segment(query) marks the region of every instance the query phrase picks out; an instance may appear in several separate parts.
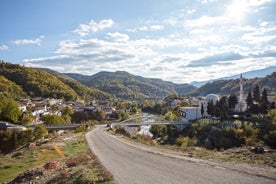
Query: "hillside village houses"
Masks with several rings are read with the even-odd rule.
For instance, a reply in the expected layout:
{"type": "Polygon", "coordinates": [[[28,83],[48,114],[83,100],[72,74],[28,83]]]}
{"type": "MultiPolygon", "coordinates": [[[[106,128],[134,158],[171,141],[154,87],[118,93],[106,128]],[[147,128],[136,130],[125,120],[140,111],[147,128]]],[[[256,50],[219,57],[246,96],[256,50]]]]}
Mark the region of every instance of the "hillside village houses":
{"type": "Polygon", "coordinates": [[[23,112],[30,110],[32,111],[33,120],[32,124],[42,123],[40,119],[43,116],[48,114],[55,115],[61,115],[61,110],[67,107],[71,107],[74,111],[74,112],[93,111],[104,111],[106,115],[107,120],[110,116],[116,109],[112,107],[106,106],[101,106],[97,105],[95,101],[91,101],[86,104],[84,100],[81,100],[77,99],[76,101],[72,102],[63,102],[63,100],[59,99],[45,98],[45,99],[41,97],[37,97],[35,98],[29,99],[25,99],[19,102],[18,103],[19,109],[23,112]]]}

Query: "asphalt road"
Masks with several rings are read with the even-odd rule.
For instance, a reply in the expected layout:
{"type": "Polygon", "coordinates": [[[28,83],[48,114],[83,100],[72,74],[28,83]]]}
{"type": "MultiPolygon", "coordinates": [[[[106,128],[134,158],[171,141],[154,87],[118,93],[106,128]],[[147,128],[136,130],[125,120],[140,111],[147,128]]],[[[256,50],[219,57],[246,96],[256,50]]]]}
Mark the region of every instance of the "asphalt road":
{"type": "Polygon", "coordinates": [[[108,135],[103,132],[104,128],[102,127],[98,127],[94,130],[86,134],[86,138],[90,148],[99,158],[102,163],[113,175],[116,183],[123,184],[168,184],[204,184],[208,183],[213,184],[236,184],[240,183],[245,184],[255,184],[276,183],[276,181],[268,178],[260,177],[231,170],[220,167],[216,167],[206,164],[190,162],[185,160],[168,157],[144,151],[121,142],[108,135]]]}

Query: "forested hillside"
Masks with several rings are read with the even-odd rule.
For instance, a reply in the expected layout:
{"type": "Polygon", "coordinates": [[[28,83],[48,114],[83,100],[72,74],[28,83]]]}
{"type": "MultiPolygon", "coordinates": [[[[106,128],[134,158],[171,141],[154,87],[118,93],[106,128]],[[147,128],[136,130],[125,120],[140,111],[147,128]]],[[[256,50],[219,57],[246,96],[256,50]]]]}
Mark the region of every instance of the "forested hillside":
{"type": "Polygon", "coordinates": [[[26,97],[27,95],[22,89],[22,87],[13,82],[9,80],[5,77],[1,75],[0,76],[0,92],[6,95],[6,96],[14,99],[18,99],[26,97]]]}
{"type": "Polygon", "coordinates": [[[101,93],[97,90],[90,89],[87,87],[82,85],[75,81],[69,81],[69,79],[64,79],[64,81],[60,80],[55,76],[48,73],[44,71],[39,70],[18,65],[14,64],[7,63],[2,61],[0,64],[0,74],[17,85],[21,87],[26,94],[32,97],[39,96],[43,97],[62,98],[66,100],[74,100],[78,98],[98,98],[96,97],[104,98],[109,96],[104,93],[101,93]]]}
{"type": "MultiPolygon", "coordinates": [[[[191,93],[191,95],[196,96],[205,96],[208,94],[213,93],[223,95],[225,94],[238,93],[240,89],[239,88],[239,79],[234,79],[236,80],[219,80],[205,84],[191,93]]],[[[276,72],[273,73],[263,78],[245,79],[243,80],[243,84],[244,90],[247,94],[250,89],[252,90],[253,86],[257,84],[262,88],[266,88],[267,92],[270,94],[276,94],[276,72]]]]}
{"type": "Polygon", "coordinates": [[[140,100],[141,99],[161,99],[168,95],[168,94],[182,92],[188,93],[195,89],[195,87],[188,84],[181,85],[172,83],[173,82],[167,82],[160,79],[145,78],[140,76],[136,76],[122,71],[115,72],[100,72],[94,75],[90,76],[86,76],[84,75],[67,73],[68,76],[88,86],[94,87],[111,94],[116,97],[126,99],[140,100]]]}
{"type": "Polygon", "coordinates": [[[95,88],[89,87],[80,83],[72,78],[64,74],[57,72],[53,70],[40,68],[38,70],[46,71],[46,72],[51,74],[55,76],[61,81],[69,86],[73,89],[74,89],[76,93],[84,99],[91,99],[91,97],[98,99],[107,99],[111,97],[111,95],[103,91],[99,90],[95,88]]]}

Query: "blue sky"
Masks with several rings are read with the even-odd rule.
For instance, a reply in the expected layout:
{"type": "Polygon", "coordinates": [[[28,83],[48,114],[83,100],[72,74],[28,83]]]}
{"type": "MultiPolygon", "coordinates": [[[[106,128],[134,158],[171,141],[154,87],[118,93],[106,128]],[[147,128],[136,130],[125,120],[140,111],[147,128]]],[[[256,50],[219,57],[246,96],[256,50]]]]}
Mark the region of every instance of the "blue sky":
{"type": "Polygon", "coordinates": [[[101,71],[126,71],[139,76],[158,78],[178,83],[208,80],[272,66],[276,66],[276,0],[178,0],[174,1],[162,0],[69,0],[0,0],[0,23],[1,27],[0,36],[0,59],[10,62],[32,67],[45,67],[61,72],[91,75],[101,71]]]}

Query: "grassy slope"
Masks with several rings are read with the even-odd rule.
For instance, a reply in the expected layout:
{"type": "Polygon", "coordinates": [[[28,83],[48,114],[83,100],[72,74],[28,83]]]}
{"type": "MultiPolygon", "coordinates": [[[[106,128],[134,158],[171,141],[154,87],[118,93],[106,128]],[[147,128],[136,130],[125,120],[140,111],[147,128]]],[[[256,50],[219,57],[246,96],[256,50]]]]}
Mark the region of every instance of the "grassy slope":
{"type": "Polygon", "coordinates": [[[86,180],[91,181],[105,181],[102,183],[112,183],[112,177],[100,164],[95,155],[87,151],[87,145],[85,141],[84,135],[78,134],[77,138],[73,140],[67,141],[63,141],[63,139],[58,138],[60,141],[54,140],[55,145],[57,145],[60,149],[64,153],[65,157],[63,157],[59,154],[58,154],[53,145],[53,143],[44,144],[40,146],[36,146],[29,148],[23,148],[23,149],[4,156],[0,156],[0,183],[7,182],[12,180],[19,174],[27,170],[30,170],[34,168],[40,167],[48,162],[59,161],[66,163],[70,162],[71,163],[75,161],[82,163],[80,164],[66,169],[56,170],[54,178],[47,178],[51,181],[42,180],[41,183],[54,181],[63,174],[67,172],[67,177],[63,177],[66,181],[64,182],[70,183],[76,181],[76,177],[80,177],[86,180]],[[85,158],[87,165],[78,161],[85,158]],[[83,171],[90,174],[83,174],[78,171],[83,171]]]}

